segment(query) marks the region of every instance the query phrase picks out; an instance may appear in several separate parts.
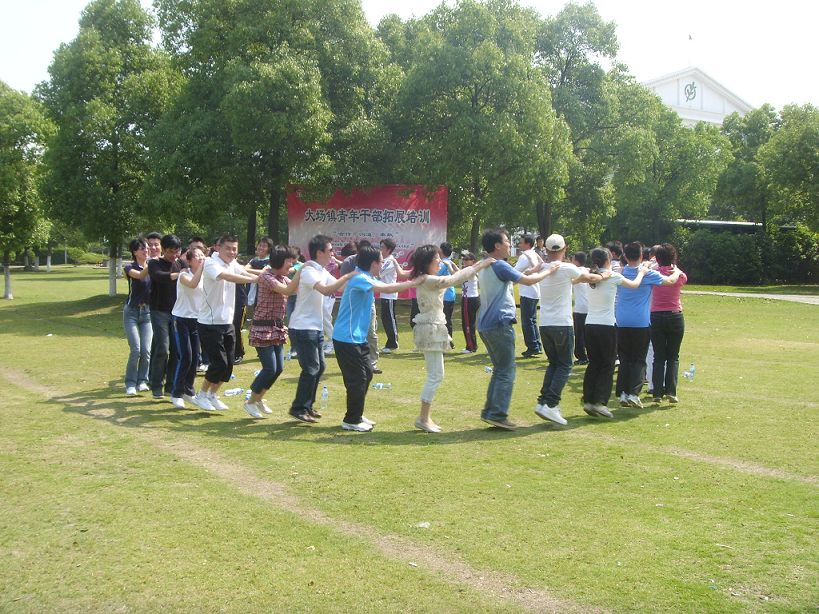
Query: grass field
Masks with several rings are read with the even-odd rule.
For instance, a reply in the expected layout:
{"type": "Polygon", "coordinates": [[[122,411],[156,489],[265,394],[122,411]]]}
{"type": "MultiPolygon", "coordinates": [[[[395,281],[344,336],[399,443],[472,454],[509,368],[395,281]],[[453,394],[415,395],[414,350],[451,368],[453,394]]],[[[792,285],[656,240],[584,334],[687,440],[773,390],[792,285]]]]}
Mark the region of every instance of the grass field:
{"type": "MultiPolygon", "coordinates": [[[[510,417],[524,426],[513,433],[488,428],[478,419],[488,380],[486,354],[446,357],[446,380],[436,399],[434,417],[446,432],[431,436],[412,429],[424,376],[422,355],[413,353],[406,310],[399,310],[401,351],[380,361],[392,390],[371,390],[366,415],[379,423],[374,432],[361,435],[339,430],[345,393],[334,357],[328,359],[329,412],[319,425],[305,426],[285,419],[299,370],[290,362],[270,395],[275,414],[265,420],[251,421],[234,397],[223,416],[174,409],[169,402],[125,398],[121,379],[127,352],[121,321],[122,296],[107,298],[105,270],[61,268],[50,274],[13,273],[15,300],[0,302],[0,379],[3,384],[0,436],[0,612],[289,611],[366,612],[613,611],[805,612],[819,608],[819,460],[818,447],[819,310],[813,305],[712,296],[685,297],[686,331],[681,362],[696,362],[696,381],[680,383],[680,404],[616,410],[614,421],[587,418],[579,405],[582,371],[576,367],[561,404],[568,427],[545,424],[532,413],[545,361],[520,361],[510,417]]],[[[255,359],[238,366],[236,384],[246,388],[259,364],[255,359]]]]}

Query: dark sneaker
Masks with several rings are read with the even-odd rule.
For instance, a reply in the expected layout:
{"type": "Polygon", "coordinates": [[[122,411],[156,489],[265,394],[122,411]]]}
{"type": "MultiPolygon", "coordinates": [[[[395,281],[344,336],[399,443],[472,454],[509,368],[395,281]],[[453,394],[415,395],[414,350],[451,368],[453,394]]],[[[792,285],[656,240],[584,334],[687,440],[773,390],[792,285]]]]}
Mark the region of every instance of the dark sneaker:
{"type": "Polygon", "coordinates": [[[493,426],[507,430],[514,430],[518,428],[517,425],[508,420],[508,418],[499,419],[483,418],[482,416],[481,420],[493,426]]]}
{"type": "Polygon", "coordinates": [[[538,352],[527,351],[529,350],[525,351],[521,354],[522,358],[528,359],[529,358],[533,358],[538,356],[542,353],[538,352]]]}
{"type": "Polygon", "coordinates": [[[306,411],[307,414],[313,418],[317,419],[322,417],[322,413],[312,408],[306,411]]]}
{"type": "Polygon", "coordinates": [[[292,412],[288,412],[290,416],[299,421],[307,423],[315,423],[318,421],[306,412],[300,413],[292,412]]]}
{"type": "Polygon", "coordinates": [[[239,364],[244,360],[244,356],[236,356],[233,361],[233,364],[239,364]]]}
{"type": "Polygon", "coordinates": [[[375,374],[382,374],[383,372],[380,368],[374,367],[373,366],[372,373],[375,374]]]}
{"type": "Polygon", "coordinates": [[[579,359],[574,361],[574,365],[588,365],[589,362],[588,359],[579,359]]]}

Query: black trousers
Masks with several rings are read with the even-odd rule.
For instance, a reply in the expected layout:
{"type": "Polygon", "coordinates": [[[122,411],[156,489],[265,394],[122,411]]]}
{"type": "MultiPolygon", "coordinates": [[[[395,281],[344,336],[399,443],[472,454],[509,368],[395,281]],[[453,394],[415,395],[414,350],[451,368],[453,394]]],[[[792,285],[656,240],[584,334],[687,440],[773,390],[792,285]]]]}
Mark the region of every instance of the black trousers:
{"type": "Polygon", "coordinates": [[[575,336],[574,347],[574,355],[577,360],[583,361],[588,360],[585,337],[585,324],[587,313],[583,313],[573,312],[573,319],[575,336]]]}
{"type": "Polygon", "coordinates": [[[411,310],[409,318],[410,318],[410,325],[413,329],[415,325],[414,321],[414,317],[420,313],[420,310],[417,302],[417,298],[413,297],[411,300],[411,310]]]}
{"type": "MultiPolygon", "coordinates": [[[[446,325],[449,336],[452,338],[453,331],[452,320],[453,313],[454,311],[455,301],[443,301],[443,309],[446,321],[446,325]]],[[[454,343],[450,342],[451,347],[454,347],[454,343]]]]}
{"type": "Polygon", "coordinates": [[[247,311],[247,306],[243,305],[241,306],[237,305],[235,310],[233,324],[235,332],[235,337],[234,358],[240,357],[244,357],[245,353],[242,336],[242,330],[245,323],[247,311]]]}
{"type": "Polygon", "coordinates": [[[468,297],[464,295],[462,298],[462,327],[467,349],[473,352],[477,350],[476,323],[477,312],[480,306],[480,297],[468,297]]]}
{"type": "Polygon", "coordinates": [[[586,324],[585,329],[586,341],[589,363],[584,374],[583,391],[583,401],[589,403],[607,405],[611,394],[616,355],[616,328],[612,326],[591,324],[586,324]]]}
{"type": "Polygon", "coordinates": [[[391,349],[398,349],[398,337],[397,324],[395,316],[395,311],[396,299],[384,299],[380,299],[381,313],[381,318],[382,326],[387,337],[385,347],[391,349]]]}
{"type": "Polygon", "coordinates": [[[346,391],[346,413],[343,421],[349,424],[359,424],[363,415],[366,396],[373,374],[369,354],[368,344],[357,344],[342,342],[334,339],[335,356],[340,368],[346,391]]]}
{"type": "Polygon", "coordinates": [[[204,378],[210,383],[228,382],[232,374],[235,340],[235,333],[233,324],[217,325],[207,325],[198,323],[200,341],[203,349],[210,361],[204,378]]]}
{"type": "Polygon", "coordinates": [[[651,313],[651,339],[654,350],[653,375],[653,393],[655,397],[661,397],[666,394],[676,396],[678,379],[679,363],[679,354],[685,328],[683,313],[679,312],[664,311],[651,313]]]}
{"type": "Polygon", "coordinates": [[[617,327],[617,351],[620,362],[618,372],[616,391],[618,395],[624,392],[628,395],[640,395],[646,373],[646,358],[650,341],[650,328],[617,327]]]}

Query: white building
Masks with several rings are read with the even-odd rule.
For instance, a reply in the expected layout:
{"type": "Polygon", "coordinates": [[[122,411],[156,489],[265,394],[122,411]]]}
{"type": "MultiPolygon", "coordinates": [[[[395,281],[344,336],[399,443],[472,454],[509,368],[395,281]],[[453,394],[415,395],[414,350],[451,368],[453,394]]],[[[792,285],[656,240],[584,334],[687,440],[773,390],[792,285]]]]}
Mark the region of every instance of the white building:
{"type": "Polygon", "coordinates": [[[663,101],[682,118],[684,125],[692,127],[699,122],[705,122],[721,126],[724,118],[735,112],[743,115],[750,111],[753,107],[696,67],[689,67],[643,83],[648,88],[658,95],[663,101]]]}

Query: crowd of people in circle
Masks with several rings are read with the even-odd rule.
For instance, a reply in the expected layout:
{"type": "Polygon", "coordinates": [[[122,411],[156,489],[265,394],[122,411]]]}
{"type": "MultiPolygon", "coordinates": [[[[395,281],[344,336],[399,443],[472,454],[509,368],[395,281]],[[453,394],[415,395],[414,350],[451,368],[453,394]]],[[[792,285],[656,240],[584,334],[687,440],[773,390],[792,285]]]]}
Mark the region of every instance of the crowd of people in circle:
{"type": "Polygon", "coordinates": [[[432,416],[432,403],[445,375],[444,353],[455,349],[452,321],[456,300],[455,286],[461,286],[461,317],[465,346],[462,353],[476,353],[480,339],[493,367],[480,419],[494,427],[510,430],[518,428],[508,417],[518,361],[545,355],[548,363],[534,411],[541,419],[566,426],[559,402],[574,365],[585,365],[582,403],[586,415],[613,418],[609,403],[613,388],[622,406],[644,407],[640,395],[646,382],[653,402],[678,403],[677,386],[684,322],[680,293],[688,277],[676,266],[677,252],[669,243],[647,248],[638,242],[614,243],[568,256],[566,240],[557,233],[545,238],[522,235],[515,265],[508,263],[512,251],[509,234],[503,229],[487,229],[481,237],[482,255],[461,251],[459,267],[450,244],[417,246],[403,265],[394,257],[395,241],[385,237],[377,247],[365,240],[345,245],[336,255],[331,237],[321,234],[310,239],[306,256],[293,246],[276,245],[265,236],[256,245],[256,256],[243,266],[238,260],[238,239],[224,234],[208,248],[201,237],[192,238],[184,250],[178,236],[153,233],[130,241],[131,262],[124,267],[129,289],[123,318],[130,350],[125,373],[126,396],[149,391],[157,401],[169,396],[174,407],[219,412],[229,408],[219,393],[245,355],[242,333],[249,305],[253,308],[247,343],[256,350],[261,365],[243,402],[243,409],[255,420],[273,413],[265,397],[282,373],[286,359],[296,357],[301,371],[288,415],[299,422],[316,423],[322,416],[317,397],[327,355],[335,355],[346,391],[346,410],[340,428],[356,432],[370,432],[376,424],[363,414],[373,375],[380,373],[379,356],[400,349],[395,306],[399,293],[410,291],[413,347],[424,356],[426,379],[420,393],[420,409],[413,426],[430,434],[442,431],[432,416]],[[518,317],[526,349],[520,357],[515,350],[518,317]],[[386,344],[379,349],[376,292],[386,344]],[[519,316],[512,285],[519,284],[519,316]],[[203,372],[198,391],[195,386],[196,372],[203,372]]]}

